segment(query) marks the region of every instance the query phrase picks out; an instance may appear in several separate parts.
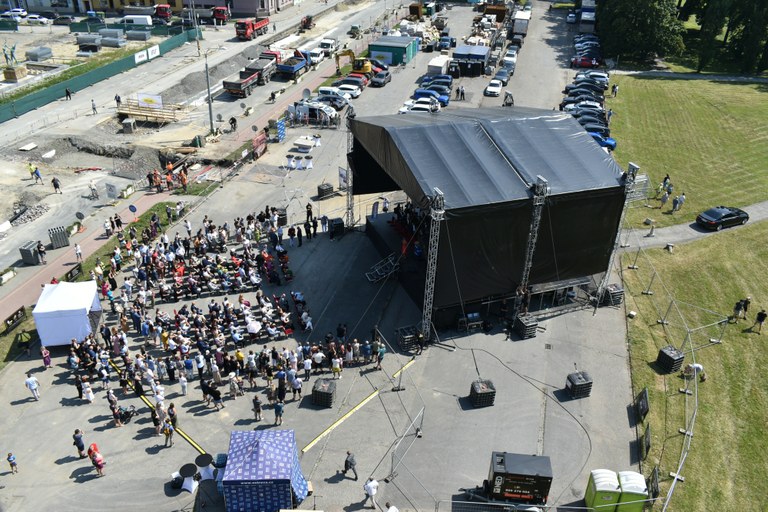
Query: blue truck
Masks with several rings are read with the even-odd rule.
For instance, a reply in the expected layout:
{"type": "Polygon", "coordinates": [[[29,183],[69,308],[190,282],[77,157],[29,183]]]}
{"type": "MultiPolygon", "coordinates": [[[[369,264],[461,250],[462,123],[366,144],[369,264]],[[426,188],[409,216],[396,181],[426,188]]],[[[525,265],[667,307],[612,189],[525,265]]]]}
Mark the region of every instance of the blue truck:
{"type": "Polygon", "coordinates": [[[300,51],[296,50],[292,56],[277,65],[277,72],[288,79],[296,79],[305,73],[309,67],[309,63],[306,56],[300,51]]]}

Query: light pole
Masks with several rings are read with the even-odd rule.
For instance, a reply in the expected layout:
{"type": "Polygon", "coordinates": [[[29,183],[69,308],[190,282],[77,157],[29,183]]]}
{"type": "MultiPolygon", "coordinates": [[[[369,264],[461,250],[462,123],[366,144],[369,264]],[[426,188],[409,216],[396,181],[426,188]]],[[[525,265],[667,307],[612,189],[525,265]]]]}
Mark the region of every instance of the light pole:
{"type": "Polygon", "coordinates": [[[205,72],[207,88],[207,98],[209,115],[210,127],[210,133],[211,135],[215,134],[213,113],[212,106],[212,99],[210,82],[208,62],[207,57],[210,50],[205,52],[204,56],[205,60],[205,72]]]}

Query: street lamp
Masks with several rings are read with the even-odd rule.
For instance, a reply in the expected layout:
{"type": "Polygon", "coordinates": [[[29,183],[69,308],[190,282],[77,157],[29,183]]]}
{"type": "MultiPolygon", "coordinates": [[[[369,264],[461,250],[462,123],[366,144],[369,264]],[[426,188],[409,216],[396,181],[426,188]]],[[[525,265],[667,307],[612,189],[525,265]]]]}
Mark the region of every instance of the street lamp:
{"type": "Polygon", "coordinates": [[[205,63],[205,72],[207,88],[207,98],[209,115],[210,127],[210,133],[211,135],[215,134],[213,113],[212,106],[212,99],[210,82],[209,69],[207,57],[210,50],[209,50],[204,53],[205,63]]]}

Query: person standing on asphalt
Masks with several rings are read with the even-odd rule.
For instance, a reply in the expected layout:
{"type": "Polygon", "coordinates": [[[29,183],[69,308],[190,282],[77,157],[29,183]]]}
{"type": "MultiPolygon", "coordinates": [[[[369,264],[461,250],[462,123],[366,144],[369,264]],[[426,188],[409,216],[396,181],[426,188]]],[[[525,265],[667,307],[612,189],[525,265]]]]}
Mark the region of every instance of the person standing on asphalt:
{"type": "Polygon", "coordinates": [[[313,208],[311,204],[312,203],[307,203],[306,208],[306,221],[311,221],[313,217],[313,208]]]}
{"type": "Polygon", "coordinates": [[[357,481],[358,479],[358,475],[356,469],[356,461],[354,455],[351,451],[346,451],[347,455],[344,464],[344,469],[343,474],[346,475],[347,471],[352,471],[354,475],[354,480],[357,481]]]}
{"type": "Polygon", "coordinates": [[[51,182],[54,188],[54,192],[57,193],[62,194],[60,180],[56,177],[54,177],[51,182]]]}
{"type": "Polygon", "coordinates": [[[83,439],[83,432],[79,429],[75,429],[73,436],[73,445],[77,448],[78,454],[81,459],[87,457],[85,451],[85,447],[83,439]]]}
{"type": "Polygon", "coordinates": [[[170,418],[165,418],[163,425],[163,432],[165,436],[165,446],[168,447],[170,442],[170,447],[173,447],[173,435],[175,430],[171,422],[170,418]]]}
{"type": "Polygon", "coordinates": [[[76,243],[74,249],[75,251],[76,261],[81,262],[83,261],[82,252],[81,246],[80,245],[76,243]]]}
{"type": "Polygon", "coordinates": [[[37,378],[32,375],[31,373],[27,373],[27,378],[25,381],[25,385],[31,392],[35,400],[39,402],[40,396],[39,388],[40,390],[40,384],[37,378]]]}
{"type": "Polygon", "coordinates": [[[255,416],[255,421],[261,421],[262,409],[262,403],[258,395],[255,395],[253,399],[253,409],[255,416]]]}
{"type": "Polygon", "coordinates": [[[18,466],[16,461],[16,457],[11,453],[9,451],[7,458],[10,468],[12,474],[18,473],[18,466]]]}
{"type": "Polygon", "coordinates": [[[275,425],[282,425],[283,418],[284,404],[282,401],[278,401],[274,406],[275,414],[275,425]]]}
{"type": "Polygon", "coordinates": [[[116,94],[114,98],[116,103],[116,107],[119,108],[120,108],[121,104],[121,96],[120,98],[119,94],[116,94]]]}
{"type": "Polygon", "coordinates": [[[379,484],[373,477],[370,477],[364,486],[364,489],[366,493],[366,498],[363,503],[364,506],[370,498],[372,504],[371,508],[377,509],[377,505],[376,503],[375,496],[377,492],[379,484]]]}
{"type": "Polygon", "coordinates": [[[71,100],[72,92],[69,88],[65,88],[65,98],[67,101],[71,100]]]}
{"type": "Polygon", "coordinates": [[[94,99],[92,99],[91,102],[92,110],[92,114],[95,115],[98,113],[96,105],[94,99]]]}

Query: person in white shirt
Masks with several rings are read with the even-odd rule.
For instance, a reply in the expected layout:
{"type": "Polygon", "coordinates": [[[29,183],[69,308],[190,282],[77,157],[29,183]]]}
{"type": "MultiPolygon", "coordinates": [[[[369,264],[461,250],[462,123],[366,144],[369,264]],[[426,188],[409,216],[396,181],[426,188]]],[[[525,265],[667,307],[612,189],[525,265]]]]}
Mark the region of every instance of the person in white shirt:
{"type": "Polygon", "coordinates": [[[389,503],[391,502],[386,502],[385,505],[386,512],[399,512],[399,509],[394,506],[389,503]]]}
{"type": "Polygon", "coordinates": [[[32,375],[31,373],[27,373],[27,378],[25,381],[25,385],[31,392],[35,400],[39,401],[40,397],[39,388],[40,388],[40,384],[37,378],[32,375]]]}
{"type": "Polygon", "coordinates": [[[364,486],[364,489],[366,493],[366,500],[364,501],[364,505],[370,499],[372,504],[371,508],[376,509],[378,508],[376,503],[375,496],[377,492],[379,484],[373,477],[370,477],[364,486]]]}

